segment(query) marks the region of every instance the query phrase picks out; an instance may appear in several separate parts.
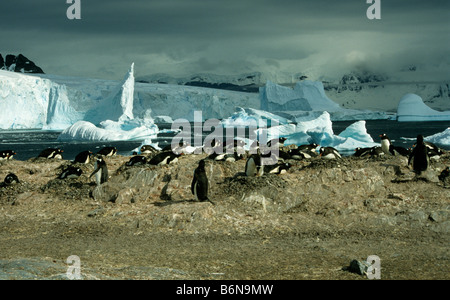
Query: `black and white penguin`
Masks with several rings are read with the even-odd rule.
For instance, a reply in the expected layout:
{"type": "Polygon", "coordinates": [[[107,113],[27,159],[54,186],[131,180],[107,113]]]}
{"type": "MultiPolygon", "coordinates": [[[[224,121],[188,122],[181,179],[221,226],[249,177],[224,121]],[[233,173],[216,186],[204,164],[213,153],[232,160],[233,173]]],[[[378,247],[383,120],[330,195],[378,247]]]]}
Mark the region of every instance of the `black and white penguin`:
{"type": "Polygon", "coordinates": [[[197,201],[203,202],[208,201],[214,204],[208,197],[208,180],[205,169],[205,160],[200,160],[198,166],[194,171],[193,179],[191,185],[191,191],[192,193],[195,197],[197,201]]]}
{"type": "Polygon", "coordinates": [[[131,166],[144,165],[148,162],[147,161],[146,157],[142,156],[135,156],[131,158],[130,159],[126,164],[126,166],[131,166]]]}
{"type": "Polygon", "coordinates": [[[181,155],[182,154],[177,154],[171,151],[164,151],[151,158],[150,160],[148,163],[148,164],[153,165],[167,165],[172,163],[176,163],[181,155]]]}
{"type": "Polygon", "coordinates": [[[61,179],[74,179],[79,177],[82,175],[83,171],[79,168],[71,166],[66,167],[59,176],[58,178],[61,179]]]}
{"type": "Polygon", "coordinates": [[[13,156],[17,154],[17,153],[12,150],[2,150],[4,151],[0,151],[0,161],[3,160],[9,160],[13,158],[13,156]]]}
{"type": "Polygon", "coordinates": [[[91,151],[84,151],[78,154],[77,155],[74,160],[74,163],[78,163],[87,164],[90,162],[90,159],[93,154],[91,151]]]}
{"type": "Polygon", "coordinates": [[[391,155],[393,154],[391,150],[392,144],[391,140],[390,139],[387,135],[387,134],[384,133],[380,135],[381,141],[381,147],[383,151],[386,155],[391,155]]]}
{"type": "Polygon", "coordinates": [[[160,152],[154,147],[150,145],[143,145],[140,149],[140,153],[143,154],[152,154],[160,152]]]}
{"type": "Polygon", "coordinates": [[[361,157],[370,156],[372,152],[373,148],[372,147],[360,148],[362,147],[357,147],[355,150],[354,156],[357,157],[361,157]]]}
{"type": "Polygon", "coordinates": [[[207,157],[207,159],[218,161],[234,162],[239,160],[243,158],[243,154],[240,154],[236,151],[233,152],[235,153],[226,153],[218,154],[214,152],[207,157]]]}
{"type": "Polygon", "coordinates": [[[64,151],[58,148],[49,148],[44,150],[37,156],[40,157],[41,157],[49,159],[61,159],[63,158],[62,154],[64,151]]]}
{"type": "Polygon", "coordinates": [[[279,146],[277,147],[282,147],[284,146],[284,142],[288,139],[284,137],[281,137],[277,139],[271,139],[271,140],[267,142],[267,146],[270,147],[274,146],[276,147],[279,146]]]}
{"type": "Polygon", "coordinates": [[[444,184],[447,177],[448,178],[450,175],[450,167],[447,167],[444,169],[443,170],[438,177],[440,181],[442,181],[444,184]]]}
{"type": "Polygon", "coordinates": [[[338,150],[332,147],[321,147],[320,150],[320,156],[325,159],[338,159],[342,158],[338,150]]]}
{"type": "Polygon", "coordinates": [[[93,176],[95,175],[97,185],[100,185],[108,181],[108,169],[106,163],[102,157],[98,157],[96,160],[93,173],[90,175],[89,179],[93,176]]]}
{"type": "Polygon", "coordinates": [[[410,150],[403,147],[391,145],[390,150],[390,152],[396,155],[397,153],[403,156],[409,156],[410,152],[410,150]]]}
{"type": "Polygon", "coordinates": [[[14,184],[20,183],[19,179],[18,179],[17,175],[13,174],[15,173],[10,173],[5,177],[4,182],[4,184],[8,186],[14,184]]]}
{"type": "Polygon", "coordinates": [[[115,147],[105,147],[103,148],[97,152],[97,155],[109,156],[113,156],[117,154],[117,148],[115,147]]]}
{"type": "Polygon", "coordinates": [[[262,164],[262,160],[261,155],[258,148],[258,150],[257,154],[253,154],[247,159],[245,167],[245,172],[248,177],[259,177],[263,175],[264,173],[264,167],[262,164]]]}
{"type": "Polygon", "coordinates": [[[381,146],[374,146],[373,148],[372,146],[371,152],[371,156],[374,157],[378,157],[383,156],[385,155],[384,151],[383,151],[381,146]]]}
{"type": "Polygon", "coordinates": [[[420,175],[422,172],[427,170],[429,163],[429,161],[428,150],[423,140],[423,136],[422,135],[418,135],[416,145],[409,156],[408,163],[408,167],[410,164],[412,160],[413,162],[413,168],[414,172],[420,175]]]}
{"type": "Polygon", "coordinates": [[[273,165],[268,165],[264,166],[264,171],[265,173],[278,174],[284,174],[293,166],[289,163],[281,163],[273,165]]]}
{"type": "Polygon", "coordinates": [[[304,158],[308,159],[314,157],[318,155],[316,151],[317,147],[319,147],[319,145],[315,143],[311,143],[311,144],[304,145],[300,145],[297,149],[300,153],[302,153],[304,158]]]}

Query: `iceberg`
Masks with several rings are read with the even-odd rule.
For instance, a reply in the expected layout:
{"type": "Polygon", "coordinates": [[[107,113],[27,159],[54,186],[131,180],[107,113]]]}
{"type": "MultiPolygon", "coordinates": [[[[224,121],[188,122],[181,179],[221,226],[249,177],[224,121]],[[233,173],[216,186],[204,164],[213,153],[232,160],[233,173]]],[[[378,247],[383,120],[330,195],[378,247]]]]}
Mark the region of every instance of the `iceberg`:
{"type": "Polygon", "coordinates": [[[312,120],[318,117],[325,111],[329,112],[332,121],[341,120],[357,120],[380,119],[389,119],[388,115],[384,112],[376,112],[368,110],[362,110],[346,109],[342,107],[327,96],[322,82],[305,80],[299,82],[292,88],[278,85],[268,81],[264,87],[260,88],[260,104],[261,109],[283,116],[290,119],[294,119],[298,121],[303,121],[312,120]]]}
{"type": "Polygon", "coordinates": [[[426,105],[423,101],[421,97],[415,94],[410,93],[403,96],[398,105],[397,112],[397,119],[399,122],[422,121],[450,121],[450,111],[441,112],[434,110],[426,105]]]}
{"type": "Polygon", "coordinates": [[[83,116],[70,107],[69,101],[65,87],[49,80],[29,75],[0,70],[0,129],[42,129],[44,126],[47,129],[62,129],[79,120],[83,116]]]}
{"type": "Polygon", "coordinates": [[[307,144],[315,143],[321,146],[328,147],[328,146],[333,147],[340,151],[352,151],[357,147],[371,147],[380,145],[374,142],[371,136],[367,133],[366,126],[366,121],[358,121],[350,125],[342,132],[338,135],[335,135],[332,128],[332,123],[330,115],[328,112],[323,112],[319,117],[313,120],[300,122],[297,125],[293,124],[284,124],[264,129],[257,129],[259,136],[263,136],[267,135],[268,140],[279,137],[283,137],[287,138],[284,144],[289,145],[295,144],[296,146],[307,144]]]}
{"type": "Polygon", "coordinates": [[[115,92],[106,98],[99,104],[87,112],[83,121],[79,121],[64,130],[57,139],[60,141],[69,141],[73,140],[90,141],[109,141],[132,140],[143,140],[156,137],[159,130],[151,116],[151,109],[145,111],[142,118],[134,118],[133,112],[134,94],[134,64],[132,64],[128,73],[125,77],[123,83],[116,88],[115,92]],[[98,123],[100,127],[97,126],[93,123],[98,123]]]}
{"type": "Polygon", "coordinates": [[[450,127],[444,131],[440,133],[435,134],[424,138],[424,140],[430,142],[441,145],[446,146],[450,146],[450,127]]]}
{"type": "Polygon", "coordinates": [[[264,111],[252,108],[245,108],[237,107],[235,112],[228,118],[222,120],[221,123],[224,127],[242,127],[259,125],[261,120],[269,121],[269,127],[271,123],[282,124],[288,124],[293,122],[280,116],[264,111]]]}

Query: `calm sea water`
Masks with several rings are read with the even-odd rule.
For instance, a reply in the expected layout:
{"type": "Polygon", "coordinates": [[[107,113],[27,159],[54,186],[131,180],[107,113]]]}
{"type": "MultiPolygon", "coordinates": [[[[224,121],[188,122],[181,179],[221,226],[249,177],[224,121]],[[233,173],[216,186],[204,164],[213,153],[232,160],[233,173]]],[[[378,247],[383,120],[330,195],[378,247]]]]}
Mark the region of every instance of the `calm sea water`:
{"type": "MultiPolygon", "coordinates": [[[[95,153],[105,146],[114,146],[118,148],[118,153],[122,155],[131,155],[132,151],[141,145],[141,141],[105,142],[60,142],[56,140],[60,132],[53,131],[29,130],[15,130],[13,131],[0,131],[0,150],[13,150],[17,152],[15,159],[20,160],[26,160],[38,156],[43,149],[50,148],[60,148],[64,150],[64,158],[68,160],[73,160],[77,154],[85,150],[89,150],[95,153]]],[[[445,131],[450,126],[450,122],[401,122],[386,120],[365,121],[367,132],[371,135],[375,142],[380,142],[379,134],[386,133],[393,141],[395,145],[405,147],[410,147],[414,142],[415,137],[420,134],[428,136],[445,131]]],[[[172,137],[176,134],[172,133],[160,133],[157,138],[152,142],[158,142],[161,147],[170,144],[172,137]]],[[[333,124],[333,131],[337,135],[356,121],[335,121],[333,124]]],[[[160,129],[171,129],[170,124],[158,124],[160,129]]],[[[438,145],[444,149],[450,150],[450,146],[438,145]]],[[[203,138],[204,138],[212,132],[203,132],[203,138]]],[[[349,155],[353,153],[343,153],[349,155]]]]}

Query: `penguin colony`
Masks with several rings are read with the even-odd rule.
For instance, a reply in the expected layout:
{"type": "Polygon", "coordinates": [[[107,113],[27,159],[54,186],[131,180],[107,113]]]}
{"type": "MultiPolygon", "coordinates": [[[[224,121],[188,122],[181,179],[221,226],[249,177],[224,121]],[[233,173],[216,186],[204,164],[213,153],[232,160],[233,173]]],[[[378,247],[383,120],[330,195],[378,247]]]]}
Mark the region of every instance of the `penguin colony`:
{"type": "MultiPolygon", "coordinates": [[[[209,183],[205,169],[207,161],[231,163],[246,158],[244,174],[248,177],[259,177],[269,174],[283,175],[293,166],[284,160],[302,160],[316,157],[326,160],[340,160],[342,156],[337,149],[330,147],[322,147],[314,143],[303,145],[284,151],[283,148],[286,138],[280,138],[266,142],[266,147],[278,147],[278,157],[271,153],[262,153],[259,141],[251,145],[252,150],[256,149],[256,153],[250,155],[248,151],[244,150],[245,143],[241,140],[228,140],[224,142],[217,140],[209,141],[208,146],[216,151],[198,162],[198,165],[194,171],[191,186],[191,191],[196,201],[213,203],[209,197],[209,183]],[[264,159],[273,158],[276,163],[264,164],[264,159]],[[218,154],[217,149],[222,150],[222,154],[218,154]]],[[[380,134],[381,145],[369,148],[356,148],[353,156],[362,158],[367,157],[372,158],[393,155],[400,155],[408,158],[408,167],[412,164],[412,169],[418,176],[427,170],[432,159],[437,159],[445,153],[435,145],[425,141],[422,135],[418,135],[416,142],[413,147],[408,149],[401,147],[395,146],[386,134],[380,134]]],[[[82,169],[76,165],[94,163],[94,170],[87,179],[91,180],[94,176],[96,185],[100,185],[108,181],[109,177],[107,158],[117,154],[117,147],[104,147],[95,154],[88,150],[80,153],[76,156],[71,165],[64,168],[58,177],[59,180],[76,179],[83,175],[82,169]]],[[[170,146],[159,150],[150,145],[144,145],[139,149],[140,156],[135,151],[129,161],[125,163],[125,167],[144,166],[161,166],[176,163],[181,156],[186,154],[187,143],[182,142],[173,151],[170,146]]],[[[41,151],[36,158],[53,159],[63,159],[63,150],[56,148],[49,148],[41,151]]],[[[9,186],[21,182],[14,173],[10,173],[5,178],[0,187],[9,186]]],[[[12,150],[2,150],[0,154],[0,160],[11,160],[17,153],[12,150]]],[[[450,170],[447,166],[441,172],[438,179],[444,183],[450,178],[450,170]]]]}

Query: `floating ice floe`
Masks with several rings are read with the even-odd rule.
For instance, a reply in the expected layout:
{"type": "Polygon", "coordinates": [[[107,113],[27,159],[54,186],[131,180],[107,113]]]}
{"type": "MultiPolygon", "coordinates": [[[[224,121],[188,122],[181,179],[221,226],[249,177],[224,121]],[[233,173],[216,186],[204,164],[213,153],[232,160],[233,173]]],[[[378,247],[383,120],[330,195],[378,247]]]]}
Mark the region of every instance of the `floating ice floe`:
{"type": "Polygon", "coordinates": [[[450,111],[446,111],[440,112],[432,109],[425,104],[420,96],[413,94],[407,94],[403,96],[399,103],[397,111],[397,120],[400,122],[423,121],[450,121],[450,111]]]}

